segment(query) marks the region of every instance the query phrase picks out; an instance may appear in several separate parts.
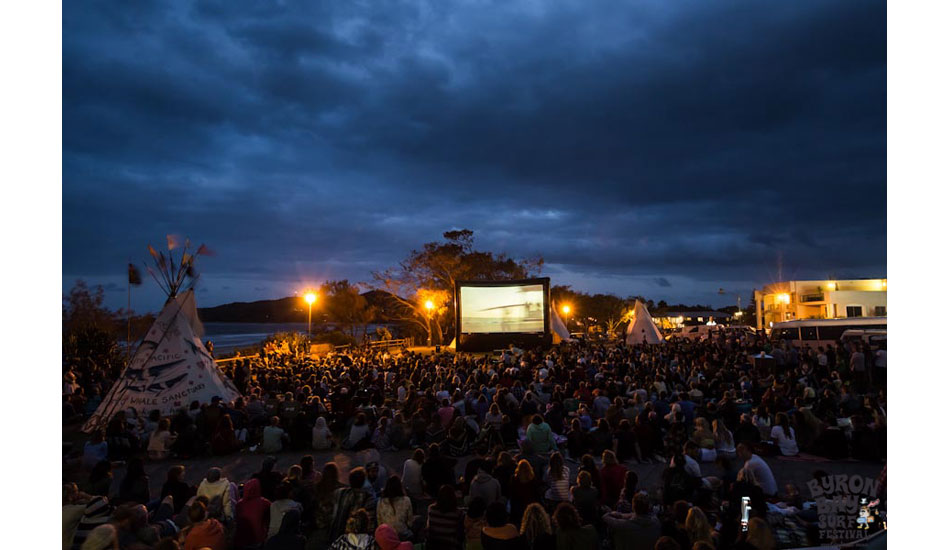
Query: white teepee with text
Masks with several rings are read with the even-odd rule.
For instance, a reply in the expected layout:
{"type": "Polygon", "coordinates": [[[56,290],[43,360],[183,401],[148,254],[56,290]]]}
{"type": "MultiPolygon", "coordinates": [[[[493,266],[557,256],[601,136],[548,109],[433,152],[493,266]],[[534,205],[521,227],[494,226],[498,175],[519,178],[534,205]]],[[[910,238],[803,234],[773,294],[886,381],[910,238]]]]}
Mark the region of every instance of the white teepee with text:
{"type": "Polygon", "coordinates": [[[241,395],[231,381],[220,373],[214,360],[201,341],[203,330],[197,316],[194,291],[190,289],[182,295],[171,297],[151,327],[131,360],[93,415],[88,419],[83,429],[88,432],[105,426],[116,412],[133,408],[142,416],[158,409],[163,417],[170,415],[194,401],[206,403],[216,396],[228,403],[241,395]]]}
{"type": "Polygon", "coordinates": [[[83,426],[83,431],[90,432],[106,426],[117,412],[133,408],[141,417],[157,409],[162,416],[168,416],[195,401],[206,403],[219,396],[226,403],[241,396],[232,382],[219,371],[213,358],[202,342],[203,327],[198,318],[193,287],[199,277],[194,267],[196,256],[212,254],[203,244],[193,254],[189,253],[190,243],[186,240],[183,248],[176,237],[168,235],[168,257],[148,246],[157,271],[147,268],[149,273],[169,297],[162,310],[148,331],[128,364],[96,410],[83,426]],[[177,267],[172,251],[182,247],[182,252],[177,267]]]}

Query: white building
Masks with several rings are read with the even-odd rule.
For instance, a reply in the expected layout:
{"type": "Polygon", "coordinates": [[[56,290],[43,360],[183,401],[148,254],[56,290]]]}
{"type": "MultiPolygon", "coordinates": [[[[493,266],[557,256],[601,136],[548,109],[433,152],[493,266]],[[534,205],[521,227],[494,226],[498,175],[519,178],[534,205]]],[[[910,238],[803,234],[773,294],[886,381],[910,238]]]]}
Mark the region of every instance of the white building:
{"type": "Polygon", "coordinates": [[[761,290],[754,290],[756,310],[756,325],[758,329],[769,328],[772,323],[800,319],[822,319],[860,317],[885,317],[887,313],[887,278],[879,279],[789,281],[767,285],[761,290]]]}

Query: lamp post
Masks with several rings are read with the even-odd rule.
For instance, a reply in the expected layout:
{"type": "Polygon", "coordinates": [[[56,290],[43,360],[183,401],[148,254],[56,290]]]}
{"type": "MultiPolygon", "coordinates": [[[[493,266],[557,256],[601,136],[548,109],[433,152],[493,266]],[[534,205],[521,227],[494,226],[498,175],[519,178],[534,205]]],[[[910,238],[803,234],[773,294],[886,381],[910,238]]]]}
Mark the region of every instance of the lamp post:
{"type": "Polygon", "coordinates": [[[316,300],[317,297],[315,293],[311,292],[305,293],[304,299],[308,305],[308,339],[310,338],[311,334],[312,305],[316,300]]]}
{"type": "Polygon", "coordinates": [[[424,306],[427,312],[427,346],[432,347],[431,317],[435,306],[433,300],[425,300],[424,306]]]}
{"type": "Polygon", "coordinates": [[[570,329],[567,323],[573,319],[567,316],[569,316],[572,310],[571,306],[565,303],[560,309],[565,318],[564,321],[565,326],[570,334],[570,329]]]}

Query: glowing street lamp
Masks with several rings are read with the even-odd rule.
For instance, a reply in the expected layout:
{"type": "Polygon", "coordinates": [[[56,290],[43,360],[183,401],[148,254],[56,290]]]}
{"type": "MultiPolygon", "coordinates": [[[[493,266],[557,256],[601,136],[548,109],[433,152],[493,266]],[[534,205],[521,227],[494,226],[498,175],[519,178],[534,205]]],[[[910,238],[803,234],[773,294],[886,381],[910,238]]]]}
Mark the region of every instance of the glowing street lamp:
{"type": "Polygon", "coordinates": [[[428,335],[427,342],[427,346],[432,347],[432,339],[431,320],[432,314],[435,308],[433,300],[429,299],[424,302],[424,306],[426,310],[427,314],[428,335]]]}
{"type": "Polygon", "coordinates": [[[311,331],[312,307],[313,303],[317,300],[317,295],[313,292],[308,292],[304,295],[304,299],[308,305],[308,338],[310,337],[311,331]]]}
{"type": "Polygon", "coordinates": [[[565,315],[570,314],[571,310],[571,307],[568,305],[563,305],[562,307],[562,311],[565,315]]]}

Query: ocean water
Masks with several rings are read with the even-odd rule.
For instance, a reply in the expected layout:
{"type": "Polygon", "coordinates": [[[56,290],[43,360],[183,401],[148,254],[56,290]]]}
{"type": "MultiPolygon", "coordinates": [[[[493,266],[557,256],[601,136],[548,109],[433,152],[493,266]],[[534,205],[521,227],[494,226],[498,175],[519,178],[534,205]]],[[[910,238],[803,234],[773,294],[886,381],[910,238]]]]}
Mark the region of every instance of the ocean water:
{"type": "MultiPolygon", "coordinates": [[[[229,354],[237,349],[258,345],[271,335],[283,332],[298,332],[305,335],[307,328],[307,323],[243,323],[203,322],[205,333],[202,341],[213,341],[215,354],[219,357],[229,354]]],[[[381,324],[371,324],[366,327],[369,337],[374,337],[376,328],[380,326],[388,326],[381,324]]],[[[357,337],[361,336],[362,332],[358,326],[357,331],[357,337]]],[[[323,327],[314,326],[315,331],[323,327]]]]}

